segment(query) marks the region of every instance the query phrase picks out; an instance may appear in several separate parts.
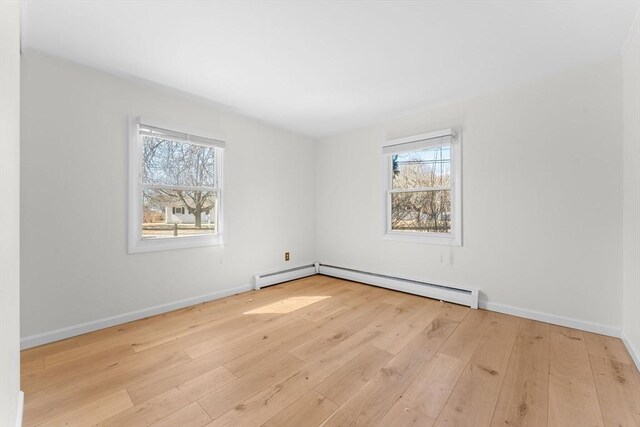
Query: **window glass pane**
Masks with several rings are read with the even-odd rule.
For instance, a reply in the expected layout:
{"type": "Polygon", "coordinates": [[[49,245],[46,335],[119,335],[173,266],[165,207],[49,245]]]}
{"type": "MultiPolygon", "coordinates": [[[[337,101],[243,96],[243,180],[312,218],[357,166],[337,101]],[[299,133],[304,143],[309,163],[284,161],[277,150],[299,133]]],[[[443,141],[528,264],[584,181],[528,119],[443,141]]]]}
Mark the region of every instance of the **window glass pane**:
{"type": "Polygon", "coordinates": [[[392,212],[391,227],[393,231],[427,232],[444,233],[451,233],[451,190],[438,190],[434,191],[413,192],[391,193],[392,212]]]}
{"type": "Polygon", "coordinates": [[[450,187],[451,156],[451,151],[450,146],[442,146],[413,152],[401,153],[392,155],[392,189],[407,189],[425,187],[450,187]]]}
{"type": "Polygon", "coordinates": [[[148,184],[207,187],[215,187],[215,148],[147,136],[143,136],[143,183],[148,184]]]}
{"type": "Polygon", "coordinates": [[[192,191],[181,191],[157,189],[143,189],[143,204],[142,239],[192,235],[215,234],[217,230],[216,223],[216,194],[212,192],[192,191]]]}

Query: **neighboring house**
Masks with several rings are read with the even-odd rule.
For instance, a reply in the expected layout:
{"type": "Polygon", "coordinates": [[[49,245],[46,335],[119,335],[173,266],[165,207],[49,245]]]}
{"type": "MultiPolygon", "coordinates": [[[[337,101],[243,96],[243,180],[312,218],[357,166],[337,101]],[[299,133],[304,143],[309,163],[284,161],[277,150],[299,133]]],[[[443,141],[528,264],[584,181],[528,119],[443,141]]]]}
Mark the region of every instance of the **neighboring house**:
{"type": "MultiPolygon", "coordinates": [[[[176,223],[181,224],[195,224],[195,215],[188,213],[187,208],[183,206],[165,206],[165,216],[167,224],[172,224],[176,223]]],[[[201,217],[202,224],[210,224],[212,219],[210,214],[203,213],[201,217]]]]}

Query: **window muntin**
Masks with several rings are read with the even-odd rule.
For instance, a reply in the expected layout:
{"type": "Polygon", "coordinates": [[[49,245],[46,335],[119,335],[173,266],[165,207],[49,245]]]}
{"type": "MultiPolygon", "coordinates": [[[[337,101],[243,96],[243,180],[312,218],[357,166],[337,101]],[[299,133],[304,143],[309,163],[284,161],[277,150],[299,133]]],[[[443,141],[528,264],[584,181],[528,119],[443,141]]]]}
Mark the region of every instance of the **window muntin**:
{"type": "Polygon", "coordinates": [[[225,143],[219,140],[201,136],[169,126],[150,125],[138,118],[132,122],[132,146],[130,151],[132,159],[131,179],[130,252],[135,252],[222,244],[221,189],[222,154],[225,143]]]}
{"type": "Polygon", "coordinates": [[[382,150],[386,163],[386,208],[385,237],[394,240],[412,240],[430,243],[461,245],[460,140],[455,138],[451,129],[446,130],[388,141],[382,150]]]}

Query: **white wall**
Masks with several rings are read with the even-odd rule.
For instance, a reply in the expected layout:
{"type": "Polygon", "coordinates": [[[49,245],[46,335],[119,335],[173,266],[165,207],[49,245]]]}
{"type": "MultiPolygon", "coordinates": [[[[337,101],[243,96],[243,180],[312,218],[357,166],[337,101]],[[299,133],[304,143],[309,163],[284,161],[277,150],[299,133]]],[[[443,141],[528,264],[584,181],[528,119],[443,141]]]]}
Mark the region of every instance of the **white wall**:
{"type": "Polygon", "coordinates": [[[613,334],[619,333],[621,325],[622,156],[621,65],[619,60],[585,67],[497,93],[416,113],[375,126],[320,141],[318,147],[318,224],[317,228],[318,258],[323,263],[412,278],[442,284],[475,287],[481,290],[481,298],[489,307],[613,334]],[[383,217],[381,144],[386,139],[457,126],[462,126],[463,190],[463,247],[451,247],[381,240],[383,217]]]}
{"type": "Polygon", "coordinates": [[[228,112],[209,103],[149,84],[120,78],[28,51],[22,61],[22,295],[22,331],[23,337],[250,284],[254,273],[315,262],[315,146],[312,140],[270,127],[260,122],[228,112]],[[212,132],[223,132],[228,137],[225,158],[225,247],[210,247],[131,255],[127,254],[127,119],[128,115],[144,115],[212,132]],[[284,263],[284,251],[291,251],[291,262],[284,263]]]}
{"type": "Polygon", "coordinates": [[[0,426],[15,427],[20,408],[20,371],[19,342],[20,326],[19,322],[20,244],[19,232],[20,178],[20,50],[20,7],[18,1],[1,1],[0,6],[0,199],[0,225],[2,229],[0,233],[0,426]]]}
{"type": "Polygon", "coordinates": [[[23,58],[22,140],[22,248],[23,336],[29,336],[250,284],[252,273],[316,261],[444,284],[478,287],[488,307],[616,335],[622,327],[622,111],[622,68],[620,60],[595,64],[514,88],[400,117],[368,128],[314,142],[233,113],[210,103],[150,84],[120,78],[29,51],[23,58]],[[127,115],[147,115],[227,135],[225,216],[228,240],[225,246],[133,255],[126,254],[126,211],[127,115]],[[383,211],[380,146],[385,139],[454,126],[463,128],[463,247],[448,247],[381,240],[383,211]],[[293,254],[288,264],[282,258],[285,249],[293,254]]]}
{"type": "Polygon", "coordinates": [[[630,41],[626,47],[623,58],[623,114],[624,142],[623,150],[624,158],[624,177],[623,190],[624,194],[623,211],[623,337],[638,366],[640,367],[640,27],[638,20],[636,20],[630,41]]]}

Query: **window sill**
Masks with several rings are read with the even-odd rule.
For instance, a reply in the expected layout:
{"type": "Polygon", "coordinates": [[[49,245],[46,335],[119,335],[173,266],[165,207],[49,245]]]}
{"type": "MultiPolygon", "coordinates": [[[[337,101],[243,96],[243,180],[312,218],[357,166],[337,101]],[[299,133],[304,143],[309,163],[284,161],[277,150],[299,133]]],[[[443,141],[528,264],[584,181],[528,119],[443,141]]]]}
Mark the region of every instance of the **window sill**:
{"type": "Polygon", "coordinates": [[[129,254],[160,251],[181,249],[202,247],[211,246],[223,246],[223,242],[222,235],[217,235],[195,236],[167,237],[157,238],[153,239],[137,240],[129,242],[129,254]]]}
{"type": "Polygon", "coordinates": [[[388,232],[382,236],[383,240],[426,244],[452,246],[462,246],[461,240],[452,235],[442,235],[434,233],[423,233],[401,232],[388,232]]]}

